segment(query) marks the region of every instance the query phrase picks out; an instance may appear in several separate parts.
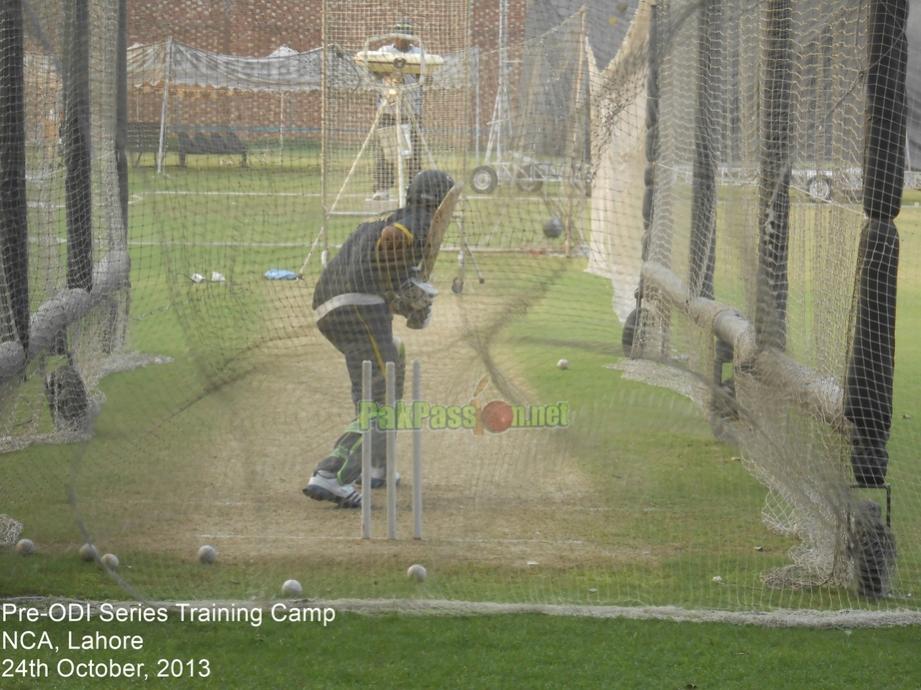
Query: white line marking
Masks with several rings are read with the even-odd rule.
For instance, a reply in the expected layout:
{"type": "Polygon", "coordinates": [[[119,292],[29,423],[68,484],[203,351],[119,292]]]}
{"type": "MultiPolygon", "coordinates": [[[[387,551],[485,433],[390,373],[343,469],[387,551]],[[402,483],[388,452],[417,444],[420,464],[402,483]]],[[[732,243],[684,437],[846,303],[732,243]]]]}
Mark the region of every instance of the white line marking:
{"type": "Polygon", "coordinates": [[[310,198],[318,198],[322,195],[318,193],[294,192],[252,192],[230,191],[205,191],[183,190],[154,190],[156,191],[142,193],[160,196],[215,196],[246,197],[287,197],[310,198]]]}
{"type": "MultiPolygon", "coordinates": [[[[602,545],[587,542],[583,540],[575,539],[552,540],[546,539],[527,539],[501,538],[497,539],[481,538],[445,538],[435,537],[426,539],[427,543],[450,544],[531,544],[583,546],[597,547],[602,545]]],[[[340,536],[320,536],[306,537],[302,535],[280,535],[276,533],[268,541],[274,540],[283,540],[305,542],[355,542],[355,537],[340,536]]],[[[204,533],[197,536],[206,539],[221,539],[254,540],[267,541],[267,535],[248,535],[228,533],[204,533]]]]}
{"type": "MultiPolygon", "coordinates": [[[[708,609],[689,609],[676,606],[625,606],[578,604],[505,603],[477,601],[423,599],[302,599],[285,601],[288,608],[309,608],[329,607],[335,610],[369,614],[393,613],[414,616],[539,614],[571,617],[723,623],[777,628],[794,627],[819,628],[901,626],[921,624],[921,612],[909,609],[875,611],[849,610],[779,609],[767,611],[732,611],[708,609]]],[[[184,600],[175,601],[166,600],[144,601],[148,607],[164,607],[175,613],[180,602],[186,606],[232,607],[267,610],[278,602],[246,600],[184,600]]],[[[0,603],[11,602],[22,608],[33,607],[45,610],[55,603],[85,603],[98,612],[100,601],[52,597],[24,596],[0,598],[0,603]]],[[[138,601],[109,601],[109,605],[121,609],[132,609],[138,607],[138,601]]]]}

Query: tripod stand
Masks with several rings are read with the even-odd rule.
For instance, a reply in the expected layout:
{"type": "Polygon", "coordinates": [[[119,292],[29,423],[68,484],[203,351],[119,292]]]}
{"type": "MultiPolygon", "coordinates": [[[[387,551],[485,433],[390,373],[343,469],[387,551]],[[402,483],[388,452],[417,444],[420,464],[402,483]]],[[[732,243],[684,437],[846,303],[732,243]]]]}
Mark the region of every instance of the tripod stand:
{"type": "MultiPolygon", "coordinates": [[[[327,204],[326,190],[327,168],[325,150],[321,162],[322,169],[321,195],[323,199],[323,222],[298,273],[304,274],[314,251],[322,244],[321,265],[326,267],[329,245],[328,234],[330,219],[336,217],[368,217],[369,209],[354,210],[340,208],[345,194],[370,147],[378,158],[375,166],[392,165],[398,192],[399,207],[405,206],[410,157],[425,158],[428,165],[434,169],[435,163],[421,127],[420,116],[413,104],[421,101],[427,66],[441,64],[441,57],[426,54],[423,44],[417,37],[404,34],[389,34],[369,38],[365,44],[365,50],[354,56],[365,90],[376,94],[377,107],[370,127],[331,203],[327,204]],[[416,47],[417,51],[404,53],[371,50],[369,46],[400,39],[416,47]],[[422,152],[413,149],[417,144],[422,152]]],[[[329,117],[324,96],[323,124],[325,129],[329,117]]]]}
{"type": "MultiPolygon", "coordinates": [[[[356,54],[355,63],[359,68],[364,90],[376,94],[376,111],[370,127],[331,203],[327,203],[326,186],[328,172],[325,129],[329,115],[325,95],[323,121],[324,126],[321,191],[323,210],[323,222],[310,247],[298,274],[303,275],[315,251],[321,246],[321,265],[325,268],[328,260],[330,219],[338,217],[367,217],[383,208],[353,210],[341,208],[347,192],[370,149],[375,158],[376,187],[396,183],[398,207],[404,208],[413,167],[421,168],[423,163],[433,170],[437,167],[421,124],[422,94],[429,72],[445,62],[439,55],[427,54],[421,39],[407,34],[389,34],[370,38],[365,43],[365,50],[356,54]],[[415,46],[409,51],[371,50],[369,46],[401,40],[415,46]]],[[[463,237],[463,213],[458,218],[461,234],[459,261],[463,276],[464,256],[473,256],[463,237]]],[[[473,259],[479,275],[479,267],[473,259]]]]}

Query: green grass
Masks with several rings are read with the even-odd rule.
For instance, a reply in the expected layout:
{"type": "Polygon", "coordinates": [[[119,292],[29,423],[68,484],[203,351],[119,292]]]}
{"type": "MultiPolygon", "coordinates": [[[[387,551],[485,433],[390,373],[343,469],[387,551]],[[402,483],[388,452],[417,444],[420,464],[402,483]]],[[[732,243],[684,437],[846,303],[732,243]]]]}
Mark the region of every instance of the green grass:
{"type": "MultiPolygon", "coordinates": [[[[787,562],[786,552],[795,542],[766,530],[759,517],[766,490],[735,460],[736,450],[715,440],[704,415],[693,403],[669,391],[621,379],[619,373],[603,368],[620,357],[620,329],[614,316],[604,316],[610,297],[599,279],[571,267],[549,284],[546,297],[509,325],[500,340],[501,362],[516,362],[519,369],[527,372],[536,400],[569,400],[575,422],[561,442],[580,455],[581,466],[589,470],[611,508],[612,531],[590,535],[600,543],[634,544],[671,554],[658,567],[629,569],[617,574],[625,590],[633,592],[637,602],[659,602],[662,593],[681,590],[684,605],[708,607],[851,607],[864,605],[844,591],[826,588],[801,592],[764,588],[760,575],[787,562]],[[705,586],[713,575],[731,573],[722,587],[705,586]],[[564,372],[549,364],[565,355],[572,366],[564,372]],[[594,315],[589,325],[585,325],[585,314],[594,315]]],[[[901,524],[910,535],[919,525],[917,516],[903,516],[901,524]]],[[[917,553],[917,545],[907,544],[901,555],[913,563],[917,553]]],[[[907,381],[916,369],[908,365],[907,381]]]]}
{"type": "MultiPolygon", "coordinates": [[[[122,663],[141,662],[152,676],[144,687],[280,688],[285,687],[336,688],[662,688],[678,690],[717,688],[918,688],[921,678],[916,659],[916,630],[909,628],[874,630],[774,630],[753,627],[649,621],[568,619],[534,615],[427,618],[388,616],[369,617],[344,613],[326,627],[316,623],[268,622],[253,628],[247,623],[198,624],[177,622],[142,624],[8,624],[3,630],[49,630],[56,644],[66,645],[68,630],[77,637],[100,630],[106,634],[141,634],[145,642],[143,651],[100,653],[76,652],[13,654],[13,658],[39,658],[53,667],[62,657],[82,662],[110,658],[122,663]],[[160,659],[208,660],[212,675],[205,679],[156,679],[160,659]]],[[[125,680],[47,680],[41,688],[130,688],[125,680]]],[[[4,688],[34,688],[34,681],[6,679],[4,688]]]]}

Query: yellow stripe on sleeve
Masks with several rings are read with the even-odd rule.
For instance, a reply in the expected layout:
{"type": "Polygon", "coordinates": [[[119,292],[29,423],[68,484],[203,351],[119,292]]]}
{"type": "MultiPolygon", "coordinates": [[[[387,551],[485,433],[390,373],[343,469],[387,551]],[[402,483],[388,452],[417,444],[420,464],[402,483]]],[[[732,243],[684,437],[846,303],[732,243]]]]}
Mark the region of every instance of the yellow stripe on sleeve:
{"type": "Polygon", "coordinates": [[[403,232],[407,239],[412,240],[414,239],[414,235],[410,229],[404,225],[400,223],[393,223],[393,226],[403,232]]]}

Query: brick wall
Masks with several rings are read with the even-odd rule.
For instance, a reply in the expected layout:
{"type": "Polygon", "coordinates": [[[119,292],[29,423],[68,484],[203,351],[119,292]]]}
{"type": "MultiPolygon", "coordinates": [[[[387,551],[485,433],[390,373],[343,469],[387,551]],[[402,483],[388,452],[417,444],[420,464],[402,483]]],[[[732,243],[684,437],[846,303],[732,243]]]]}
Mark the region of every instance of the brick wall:
{"type": "MultiPolygon", "coordinates": [[[[173,39],[200,49],[245,56],[263,57],[283,44],[301,52],[321,45],[322,0],[128,0],[128,45],[173,39]]],[[[445,52],[460,50],[464,44],[463,30],[467,20],[459,11],[446,16],[446,3],[442,0],[393,0],[376,7],[374,2],[357,3],[353,0],[341,0],[341,10],[329,18],[334,41],[350,50],[361,48],[366,34],[386,31],[398,17],[411,16],[430,51],[445,52]]],[[[245,138],[276,137],[281,117],[281,97],[267,94],[232,94],[202,90],[189,90],[172,95],[171,121],[175,124],[192,123],[203,128],[231,126],[245,138]]],[[[469,31],[471,42],[487,53],[480,82],[481,116],[485,123],[495,102],[499,11],[499,0],[473,0],[469,31]]],[[[318,94],[292,94],[285,99],[285,125],[305,135],[320,129],[320,103],[318,94]]],[[[130,93],[129,116],[132,121],[159,121],[162,92],[156,89],[135,89],[130,93]]],[[[509,0],[509,29],[510,59],[516,59],[515,45],[523,40],[526,0],[509,0]]]]}

